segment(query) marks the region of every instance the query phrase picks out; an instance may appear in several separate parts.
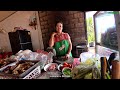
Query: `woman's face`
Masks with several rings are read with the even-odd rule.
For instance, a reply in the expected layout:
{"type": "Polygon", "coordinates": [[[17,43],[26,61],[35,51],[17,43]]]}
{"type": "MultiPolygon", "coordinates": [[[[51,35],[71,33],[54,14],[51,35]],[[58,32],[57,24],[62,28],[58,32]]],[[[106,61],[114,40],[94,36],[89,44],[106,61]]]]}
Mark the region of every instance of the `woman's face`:
{"type": "Polygon", "coordinates": [[[61,33],[63,28],[63,24],[61,23],[57,23],[56,27],[56,31],[59,33],[61,33]]]}

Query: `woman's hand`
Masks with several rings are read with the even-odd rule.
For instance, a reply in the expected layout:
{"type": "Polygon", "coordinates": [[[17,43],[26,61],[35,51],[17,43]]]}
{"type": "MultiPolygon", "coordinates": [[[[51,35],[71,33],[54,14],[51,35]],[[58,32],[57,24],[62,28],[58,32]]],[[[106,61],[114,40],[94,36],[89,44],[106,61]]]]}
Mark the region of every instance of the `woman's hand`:
{"type": "Polygon", "coordinates": [[[53,47],[54,45],[54,36],[58,33],[54,32],[53,32],[49,41],[49,47],[53,47]]]}
{"type": "Polygon", "coordinates": [[[54,32],[52,33],[52,37],[53,37],[58,33],[54,32]]]}
{"type": "Polygon", "coordinates": [[[64,55],[66,56],[62,56],[60,57],[64,60],[66,60],[71,56],[68,54],[64,55]]]}
{"type": "Polygon", "coordinates": [[[71,56],[68,54],[66,54],[65,57],[67,59],[71,56]]]}

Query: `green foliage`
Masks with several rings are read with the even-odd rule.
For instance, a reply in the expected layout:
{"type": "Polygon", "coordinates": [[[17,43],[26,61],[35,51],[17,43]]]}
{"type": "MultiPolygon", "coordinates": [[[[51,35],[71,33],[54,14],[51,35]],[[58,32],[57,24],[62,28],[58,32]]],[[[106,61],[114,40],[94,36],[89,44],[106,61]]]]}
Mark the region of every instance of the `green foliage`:
{"type": "Polygon", "coordinates": [[[88,43],[95,41],[94,30],[94,26],[92,17],[90,17],[86,19],[87,21],[87,31],[88,43]]]}

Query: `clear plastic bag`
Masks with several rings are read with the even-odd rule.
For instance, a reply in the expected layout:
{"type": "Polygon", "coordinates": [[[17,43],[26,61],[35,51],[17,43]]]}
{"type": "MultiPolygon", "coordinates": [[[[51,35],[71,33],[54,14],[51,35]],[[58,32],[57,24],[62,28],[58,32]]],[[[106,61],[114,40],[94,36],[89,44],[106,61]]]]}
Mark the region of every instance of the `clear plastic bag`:
{"type": "Polygon", "coordinates": [[[81,62],[85,62],[87,59],[92,58],[94,54],[90,52],[84,52],[80,54],[80,56],[81,62]]]}
{"type": "Polygon", "coordinates": [[[47,61],[47,55],[43,54],[39,54],[36,58],[36,60],[40,60],[40,68],[43,69],[47,61]]]}
{"type": "Polygon", "coordinates": [[[54,62],[53,61],[53,57],[55,55],[51,52],[49,52],[47,56],[47,64],[50,63],[54,62]]]}
{"type": "Polygon", "coordinates": [[[97,54],[96,54],[89,52],[84,52],[83,54],[82,52],[80,56],[81,62],[82,63],[90,65],[93,65],[95,63],[97,67],[101,68],[100,67],[100,56],[97,54]]]}
{"type": "Polygon", "coordinates": [[[36,57],[36,60],[40,60],[40,65],[42,70],[46,64],[54,62],[53,61],[53,55],[55,55],[51,52],[50,52],[46,54],[41,52],[42,53],[38,53],[40,54],[36,57]]]}

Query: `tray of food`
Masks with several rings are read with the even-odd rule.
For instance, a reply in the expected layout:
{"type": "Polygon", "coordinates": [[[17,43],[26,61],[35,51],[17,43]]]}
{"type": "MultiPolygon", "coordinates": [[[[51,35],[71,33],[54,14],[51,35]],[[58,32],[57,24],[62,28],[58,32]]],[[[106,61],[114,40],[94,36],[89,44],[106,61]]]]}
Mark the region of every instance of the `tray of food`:
{"type": "Polygon", "coordinates": [[[37,66],[37,67],[24,77],[23,79],[37,79],[40,75],[41,73],[40,66],[37,66]]]}
{"type": "Polygon", "coordinates": [[[17,62],[17,60],[12,60],[14,59],[5,58],[7,59],[0,59],[0,71],[1,71],[8,66],[9,66],[17,62]]]}
{"type": "Polygon", "coordinates": [[[39,61],[37,60],[20,60],[22,61],[18,61],[17,63],[10,66],[8,66],[2,70],[1,69],[0,76],[1,78],[3,74],[4,76],[8,77],[10,76],[10,78],[18,78],[22,79],[23,78],[27,75],[33,70],[39,66],[39,61]]]}

